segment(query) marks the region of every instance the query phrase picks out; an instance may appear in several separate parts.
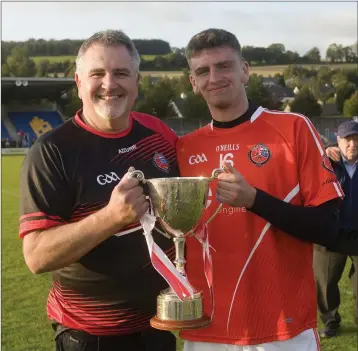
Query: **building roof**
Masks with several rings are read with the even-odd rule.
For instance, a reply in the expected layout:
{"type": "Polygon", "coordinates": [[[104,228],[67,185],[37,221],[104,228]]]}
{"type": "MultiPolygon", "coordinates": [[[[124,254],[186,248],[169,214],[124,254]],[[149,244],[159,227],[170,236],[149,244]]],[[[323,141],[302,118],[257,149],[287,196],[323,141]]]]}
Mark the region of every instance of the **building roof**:
{"type": "Polygon", "coordinates": [[[20,100],[22,101],[34,99],[45,99],[54,100],[59,99],[62,95],[68,91],[74,86],[75,82],[73,78],[44,78],[22,77],[2,77],[1,80],[2,104],[12,100],[20,100]]]}

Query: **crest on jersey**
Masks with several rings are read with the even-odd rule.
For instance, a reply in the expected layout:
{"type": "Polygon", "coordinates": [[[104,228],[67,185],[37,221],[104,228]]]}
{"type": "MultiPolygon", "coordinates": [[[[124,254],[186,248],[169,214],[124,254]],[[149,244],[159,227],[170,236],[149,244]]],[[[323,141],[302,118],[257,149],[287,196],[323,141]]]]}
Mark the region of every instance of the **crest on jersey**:
{"type": "Polygon", "coordinates": [[[159,153],[155,153],[154,157],[153,158],[153,162],[156,167],[161,170],[167,173],[169,172],[169,164],[167,160],[163,154],[159,153]]]}
{"type": "Polygon", "coordinates": [[[333,173],[334,173],[334,172],[330,159],[325,155],[323,155],[323,157],[322,164],[324,168],[333,173]]]}
{"type": "Polygon", "coordinates": [[[260,167],[266,163],[270,159],[271,153],[269,149],[265,144],[261,143],[258,144],[251,148],[248,155],[251,162],[255,164],[256,166],[260,167]]]}

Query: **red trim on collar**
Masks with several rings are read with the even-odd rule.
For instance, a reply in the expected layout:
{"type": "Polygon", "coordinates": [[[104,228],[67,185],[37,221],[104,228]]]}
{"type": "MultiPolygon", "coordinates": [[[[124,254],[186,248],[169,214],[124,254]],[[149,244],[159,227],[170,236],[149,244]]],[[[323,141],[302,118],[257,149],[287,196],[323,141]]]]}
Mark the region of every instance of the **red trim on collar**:
{"type": "Polygon", "coordinates": [[[118,138],[123,137],[129,134],[132,128],[133,122],[132,114],[130,112],[129,121],[129,127],[123,131],[116,133],[107,133],[99,131],[84,123],[80,116],[80,114],[82,111],[82,109],[78,111],[77,112],[74,118],[75,123],[80,127],[92,133],[105,138],[118,138]]]}

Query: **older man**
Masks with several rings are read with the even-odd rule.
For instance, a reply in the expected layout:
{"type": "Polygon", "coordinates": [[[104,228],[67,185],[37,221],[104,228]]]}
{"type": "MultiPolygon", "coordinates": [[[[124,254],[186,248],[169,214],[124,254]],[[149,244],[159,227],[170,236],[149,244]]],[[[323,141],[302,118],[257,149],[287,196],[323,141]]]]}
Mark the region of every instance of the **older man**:
{"type": "MultiPolygon", "coordinates": [[[[175,351],[176,347],[175,337],[170,333],[150,329],[149,320],[155,313],[156,295],[166,286],[166,282],[152,267],[143,232],[138,221],[149,207],[138,180],[129,178],[126,172],[130,166],[143,170],[148,178],[178,176],[175,149],[176,135],[159,120],[151,116],[131,111],[138,93],[140,57],[131,40],[121,31],[111,30],[95,34],[83,43],[77,57],[76,81],[83,108],[71,119],[56,129],[40,137],[30,150],[21,170],[21,197],[20,236],[23,240],[23,250],[26,263],[33,273],[52,272],[53,282],[47,305],[47,313],[56,331],[56,347],[58,351],[84,350],[89,351],[129,350],[175,351]]],[[[173,252],[172,242],[159,234],[154,233],[156,243],[169,254],[173,252]]]]}
{"type": "MultiPolygon", "coordinates": [[[[357,254],[358,238],[358,173],[357,169],[358,159],[358,124],[354,121],[347,121],[339,125],[337,136],[338,148],[327,148],[327,153],[332,159],[333,169],[345,193],[345,199],[340,209],[340,234],[336,243],[331,245],[329,250],[321,246],[316,246],[314,253],[314,268],[317,288],[318,300],[318,306],[321,318],[326,327],[321,331],[321,337],[333,337],[337,335],[341,322],[341,318],[338,311],[340,303],[340,293],[338,284],[344,270],[349,252],[352,263],[349,274],[352,284],[355,296],[357,296],[358,282],[358,258],[357,254]]],[[[355,316],[358,325],[358,308],[356,299],[355,316]]]]}

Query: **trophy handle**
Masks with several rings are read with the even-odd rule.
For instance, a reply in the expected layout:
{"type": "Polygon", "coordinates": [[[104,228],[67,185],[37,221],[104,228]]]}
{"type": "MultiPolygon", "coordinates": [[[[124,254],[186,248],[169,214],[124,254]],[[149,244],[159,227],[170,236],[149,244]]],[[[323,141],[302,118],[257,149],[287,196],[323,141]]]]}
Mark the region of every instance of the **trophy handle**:
{"type": "Polygon", "coordinates": [[[146,182],[146,180],[143,172],[139,170],[135,170],[135,168],[133,166],[128,169],[129,177],[130,178],[136,178],[144,183],[146,182]]]}
{"type": "MultiPolygon", "coordinates": [[[[218,178],[218,177],[221,173],[225,173],[224,169],[222,168],[215,168],[212,172],[212,174],[210,178],[210,181],[212,181],[218,178]]],[[[216,216],[220,211],[222,209],[223,205],[221,202],[218,207],[215,211],[213,215],[205,222],[205,225],[209,224],[216,216]]],[[[192,236],[193,235],[203,244],[202,240],[195,234],[195,230],[193,229],[187,233],[188,236],[192,236]]]]}
{"type": "Polygon", "coordinates": [[[225,172],[223,168],[216,168],[212,171],[211,180],[217,179],[218,177],[221,173],[225,173],[225,172]]]}

